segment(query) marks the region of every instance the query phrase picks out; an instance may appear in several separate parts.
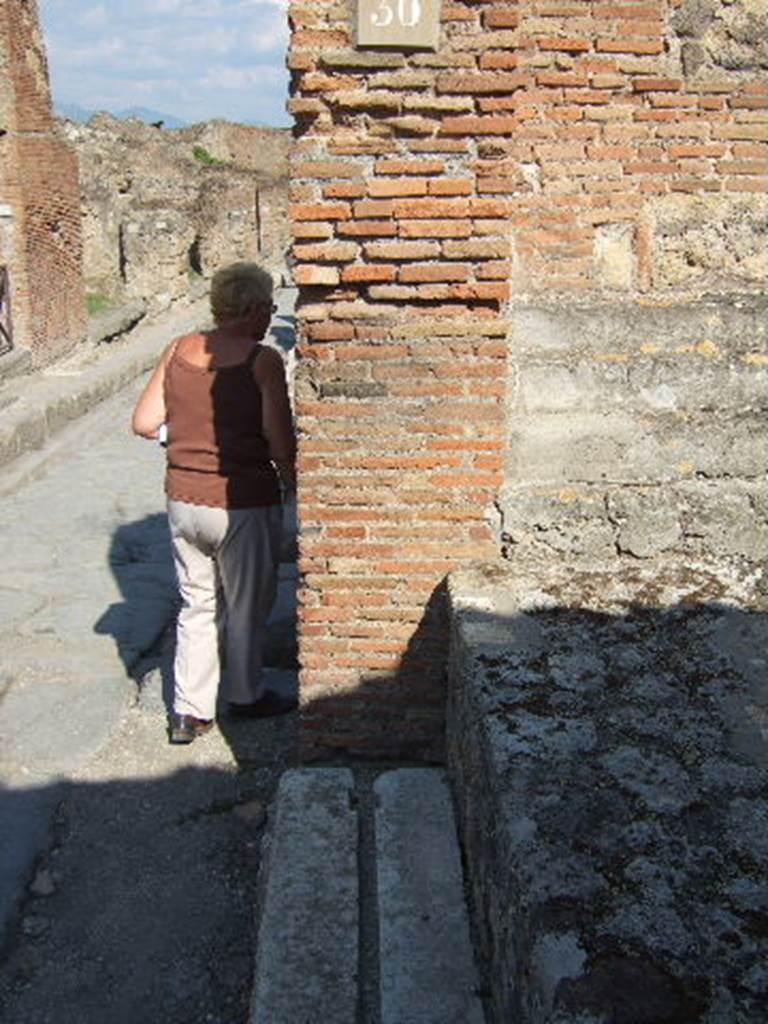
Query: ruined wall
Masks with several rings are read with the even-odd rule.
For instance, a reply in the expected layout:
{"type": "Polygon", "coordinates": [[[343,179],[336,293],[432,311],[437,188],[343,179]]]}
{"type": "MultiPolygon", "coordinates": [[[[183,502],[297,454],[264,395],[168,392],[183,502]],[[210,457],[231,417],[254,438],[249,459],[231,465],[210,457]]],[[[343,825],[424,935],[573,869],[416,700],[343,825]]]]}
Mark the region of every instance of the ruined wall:
{"type": "Polygon", "coordinates": [[[115,303],[124,299],[143,299],[151,312],[187,296],[197,280],[228,262],[243,258],[260,260],[277,274],[286,274],[287,224],[287,151],[289,140],[286,131],[215,122],[178,130],[157,128],[134,119],[124,121],[102,113],[83,126],[65,122],[65,130],[80,159],[84,242],[84,269],[88,293],[115,303]]]}
{"type": "Polygon", "coordinates": [[[85,307],[82,280],[82,242],[80,233],[77,164],[75,156],[59,134],[53,121],[46,59],[36,3],[8,0],[0,10],[0,199],[4,227],[0,235],[0,264],[9,267],[15,345],[31,349],[36,362],[45,363],[80,340],[85,335],[85,307]]]}
{"type": "Polygon", "coordinates": [[[501,495],[504,553],[511,559],[537,559],[543,567],[562,557],[594,566],[614,560],[635,562],[661,556],[690,566],[718,562],[723,572],[749,578],[762,571],[768,543],[765,425],[768,304],[758,297],[708,296],[696,300],[633,306],[614,302],[599,304],[537,304],[514,311],[516,385],[510,411],[510,443],[507,480],[501,495]]]}
{"type": "Polygon", "coordinates": [[[760,1024],[764,1019],[768,941],[765,928],[766,746],[765,730],[766,616],[752,583],[660,560],[594,570],[551,561],[544,575],[535,566],[504,563],[463,569],[450,578],[453,624],[448,725],[449,769],[452,777],[476,929],[477,953],[492,1006],[488,1021],[556,1024],[760,1024]]]}
{"type": "Polygon", "coordinates": [[[443,3],[437,52],[355,48],[351,4],[315,1],[291,5],[292,114],[298,119],[292,183],[295,278],[301,286],[299,376],[302,551],[301,638],[303,733],[307,752],[340,748],[431,757],[438,749],[442,712],[441,578],[456,563],[497,553],[502,528],[510,551],[542,545],[542,557],[557,558],[563,544],[576,556],[616,558],[662,549],[719,558],[723,550],[706,542],[726,527],[728,504],[739,509],[731,543],[747,572],[754,571],[756,547],[744,551],[744,530],[764,517],[764,475],[754,437],[767,354],[754,297],[765,273],[765,148],[764,5],[666,1],[443,3]],[[745,333],[723,344],[717,330],[737,307],[745,333]],[[661,539],[649,536],[648,515],[657,515],[661,539]]]}
{"type": "MultiPolygon", "coordinates": [[[[766,219],[766,27],[765,4],[690,0],[658,9],[658,19],[641,25],[634,50],[658,55],[619,59],[617,70],[643,72],[632,78],[633,95],[613,96],[610,106],[587,106],[576,127],[586,134],[583,141],[561,143],[550,155],[570,161],[570,168],[540,162],[541,192],[570,206],[566,227],[550,218],[548,245],[572,246],[568,286],[554,302],[541,285],[532,283],[510,310],[514,340],[507,482],[501,497],[505,553],[510,557],[575,558],[591,564],[613,559],[632,562],[661,554],[689,565],[714,561],[747,577],[760,572],[767,539],[765,450],[760,440],[766,405],[766,306],[762,298],[768,266],[766,219]],[[610,146],[596,144],[596,128],[610,146]]],[[[520,272],[547,271],[541,256],[531,257],[520,272]]],[[[520,247],[535,249],[535,240],[522,229],[515,235],[520,247]]]]}
{"type": "Polygon", "coordinates": [[[180,138],[203,146],[216,158],[241,170],[253,171],[269,179],[286,177],[288,172],[288,158],[291,134],[288,130],[254,126],[219,120],[214,120],[186,128],[178,132],[180,138]]]}
{"type": "MultiPolygon", "coordinates": [[[[287,130],[244,125],[218,120],[191,127],[180,134],[186,138],[194,138],[196,144],[202,145],[214,156],[239,174],[242,200],[234,205],[234,221],[242,220],[247,209],[249,225],[254,225],[256,249],[259,259],[287,280],[291,275],[286,263],[290,240],[288,221],[288,187],[290,134],[287,130]],[[255,221],[252,216],[255,202],[255,221]]],[[[236,223],[227,226],[230,233],[239,231],[236,223]]],[[[214,217],[224,206],[213,206],[214,217]]],[[[215,263],[216,257],[210,256],[210,265],[221,265],[215,263]]]]}

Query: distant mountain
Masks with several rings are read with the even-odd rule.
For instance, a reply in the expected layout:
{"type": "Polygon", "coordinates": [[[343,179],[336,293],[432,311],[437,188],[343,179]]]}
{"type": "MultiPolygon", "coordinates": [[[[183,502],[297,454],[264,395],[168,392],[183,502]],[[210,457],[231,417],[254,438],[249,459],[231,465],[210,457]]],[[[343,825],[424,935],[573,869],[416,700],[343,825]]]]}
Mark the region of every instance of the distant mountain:
{"type": "Polygon", "coordinates": [[[94,112],[83,107],[77,103],[54,102],[54,113],[58,116],[80,123],[86,123],[90,118],[94,112]]]}
{"type": "Polygon", "coordinates": [[[167,128],[180,128],[188,126],[188,122],[169,114],[163,113],[149,108],[139,107],[130,107],[116,112],[115,116],[121,119],[133,118],[137,118],[149,123],[163,122],[163,126],[167,128]]]}
{"type": "MultiPolygon", "coordinates": [[[[110,111],[114,117],[121,119],[137,118],[148,123],[156,123],[162,121],[165,128],[184,128],[188,123],[172,115],[163,113],[149,108],[139,107],[131,107],[116,111],[110,111]]],[[[79,123],[86,123],[98,111],[86,108],[76,103],[54,102],[54,114],[79,123]]]]}

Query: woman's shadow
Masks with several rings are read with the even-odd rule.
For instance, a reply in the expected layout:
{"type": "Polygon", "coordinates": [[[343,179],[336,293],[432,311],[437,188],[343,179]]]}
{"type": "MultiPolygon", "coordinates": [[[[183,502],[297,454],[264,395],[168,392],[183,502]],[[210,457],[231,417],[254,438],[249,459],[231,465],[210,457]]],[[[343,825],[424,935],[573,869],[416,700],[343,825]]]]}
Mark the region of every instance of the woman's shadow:
{"type": "MultiPolygon", "coordinates": [[[[109,566],[119,586],[122,600],[111,605],[94,625],[95,632],[112,636],[126,670],[136,685],[136,706],[140,714],[166,717],[172,708],[174,684],[175,625],[179,604],[167,514],[155,513],[119,526],[113,533],[108,556],[109,566]]],[[[283,533],[276,600],[267,624],[267,636],[264,651],[264,673],[269,687],[286,696],[299,696],[296,627],[297,579],[296,556],[296,501],[288,501],[283,509],[283,533]]],[[[290,760],[297,743],[297,713],[264,720],[233,720],[226,716],[227,689],[226,668],[224,664],[219,692],[217,723],[239,765],[272,764],[276,756],[290,760]]]]}

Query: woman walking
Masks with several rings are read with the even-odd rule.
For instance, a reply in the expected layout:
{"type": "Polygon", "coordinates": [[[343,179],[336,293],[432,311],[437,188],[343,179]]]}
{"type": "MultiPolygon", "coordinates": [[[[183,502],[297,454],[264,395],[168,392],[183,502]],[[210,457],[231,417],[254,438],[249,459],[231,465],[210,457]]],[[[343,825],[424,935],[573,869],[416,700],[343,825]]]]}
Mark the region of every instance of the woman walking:
{"type": "Polygon", "coordinates": [[[262,677],[262,653],[265,624],[275,598],[282,518],[281,493],[295,489],[295,437],[281,353],[261,344],[273,313],[271,276],[255,263],[239,262],[218,271],[212,279],[210,299],[215,328],[175,339],[166,349],[134,409],[132,428],[140,436],[157,440],[162,428],[167,430],[166,494],[175,565],[182,606],[178,617],[173,710],[169,730],[170,743],[188,743],[213,727],[220,677],[220,648],[224,653],[230,715],[264,717],[293,711],[297,702],[266,689],[262,677]]]}

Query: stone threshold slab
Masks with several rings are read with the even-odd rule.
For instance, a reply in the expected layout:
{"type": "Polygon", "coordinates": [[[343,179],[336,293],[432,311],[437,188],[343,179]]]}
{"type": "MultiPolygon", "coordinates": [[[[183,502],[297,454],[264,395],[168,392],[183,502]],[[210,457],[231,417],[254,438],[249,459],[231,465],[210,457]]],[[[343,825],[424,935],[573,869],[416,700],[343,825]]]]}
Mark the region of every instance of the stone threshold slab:
{"type": "Polygon", "coordinates": [[[436,769],[401,769],[383,774],[376,782],[376,845],[382,1024],[483,1024],[484,1017],[470,941],[460,857],[450,793],[442,772],[436,769]]]}
{"type": "Polygon", "coordinates": [[[367,991],[373,978],[366,975],[360,946],[370,940],[361,926],[365,920],[377,920],[378,971],[380,1002],[368,1024],[482,1024],[485,1020],[473,958],[452,803],[445,776],[440,769],[400,769],[381,773],[373,787],[374,800],[360,799],[352,772],[346,769],[310,768],[287,771],[280,781],[263,853],[260,882],[260,918],[250,1024],[356,1024],[361,1014],[363,988],[367,991]],[[372,804],[376,838],[373,848],[360,840],[372,804]],[[375,897],[365,906],[367,888],[362,878],[376,876],[375,897]]]}
{"type": "Polygon", "coordinates": [[[302,1024],[316,1021],[325,1024],[354,1024],[356,1015],[358,951],[357,813],[353,808],[354,780],[351,772],[344,769],[290,770],[283,774],[278,789],[270,834],[265,841],[261,871],[261,916],[257,938],[256,962],[250,1024],[302,1024]]]}

